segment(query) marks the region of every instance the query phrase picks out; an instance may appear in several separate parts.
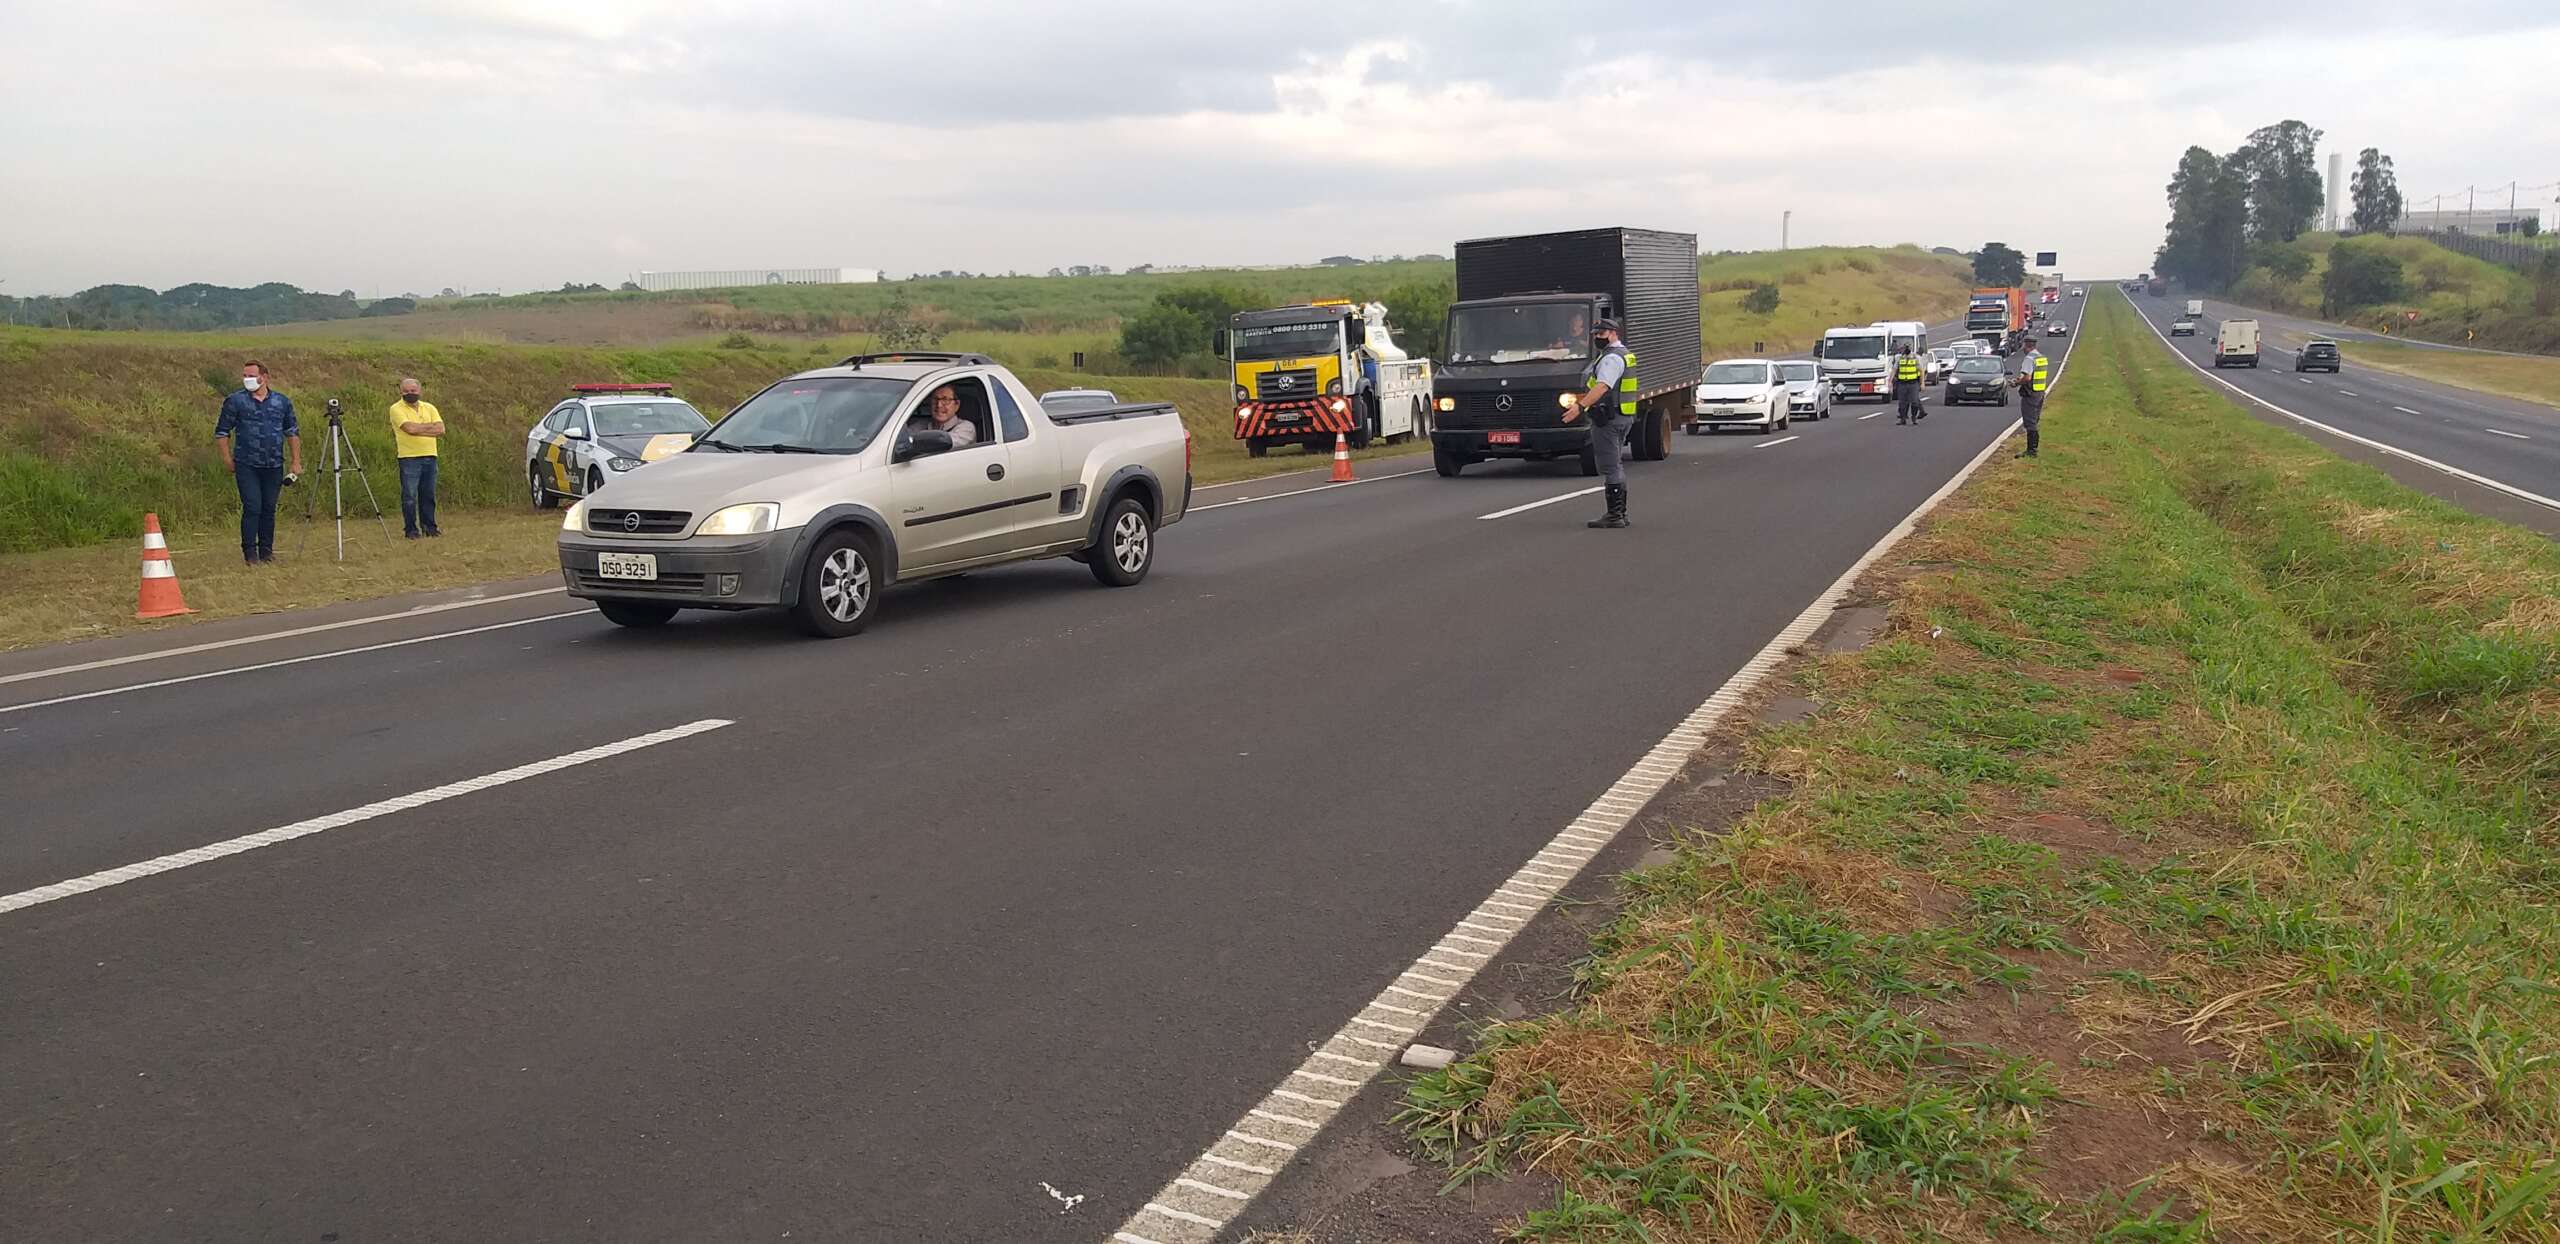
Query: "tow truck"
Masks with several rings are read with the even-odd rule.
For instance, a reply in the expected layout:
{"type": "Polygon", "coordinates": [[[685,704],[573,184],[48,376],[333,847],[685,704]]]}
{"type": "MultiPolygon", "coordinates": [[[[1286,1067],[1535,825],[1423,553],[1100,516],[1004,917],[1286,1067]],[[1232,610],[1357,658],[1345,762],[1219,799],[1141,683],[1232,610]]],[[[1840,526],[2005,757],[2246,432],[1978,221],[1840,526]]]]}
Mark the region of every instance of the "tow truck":
{"type": "Polygon", "coordinates": [[[1432,384],[1430,360],[1413,358],[1395,344],[1383,304],[1356,305],[1345,299],[1320,301],[1237,313],[1219,336],[1218,351],[1228,359],[1235,410],[1235,437],[1245,442],[1250,457],[1264,457],[1274,445],[1298,444],[1311,453],[1330,451],[1338,434],[1358,449],[1377,441],[1396,442],[1429,433],[1432,384]]]}

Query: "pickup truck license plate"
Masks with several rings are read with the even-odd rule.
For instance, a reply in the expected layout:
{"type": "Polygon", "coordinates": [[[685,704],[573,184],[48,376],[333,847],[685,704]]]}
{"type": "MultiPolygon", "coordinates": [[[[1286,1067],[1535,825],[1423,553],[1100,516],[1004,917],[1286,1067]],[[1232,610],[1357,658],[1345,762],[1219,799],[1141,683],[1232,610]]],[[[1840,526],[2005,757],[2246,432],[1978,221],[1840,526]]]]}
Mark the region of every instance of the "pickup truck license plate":
{"type": "Polygon", "coordinates": [[[1517,431],[1496,430],[1488,432],[1488,443],[1493,444],[1516,445],[1521,443],[1521,434],[1517,431]]]}
{"type": "Polygon", "coordinates": [[[638,554],[603,552],[598,555],[598,575],[603,578],[626,580],[653,581],[658,577],[654,554],[638,554]]]}

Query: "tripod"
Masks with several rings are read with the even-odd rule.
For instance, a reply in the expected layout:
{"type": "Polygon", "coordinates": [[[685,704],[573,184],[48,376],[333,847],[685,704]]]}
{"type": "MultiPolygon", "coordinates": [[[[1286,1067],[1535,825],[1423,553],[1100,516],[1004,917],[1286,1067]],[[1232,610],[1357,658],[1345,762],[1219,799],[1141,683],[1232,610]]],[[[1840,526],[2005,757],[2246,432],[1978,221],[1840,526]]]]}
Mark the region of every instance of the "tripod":
{"type": "MultiPolygon", "coordinates": [[[[343,561],[347,542],[344,530],[346,508],[342,476],[347,473],[357,474],[366,504],[372,508],[387,544],[388,537],[387,522],[356,451],[344,429],[340,400],[331,398],[326,407],[327,438],[325,471],[332,476],[333,512],[336,535],[336,560],[343,561]]],[[[297,558],[313,522],[316,495],[305,492],[305,523],[296,540],[297,558]]]]}

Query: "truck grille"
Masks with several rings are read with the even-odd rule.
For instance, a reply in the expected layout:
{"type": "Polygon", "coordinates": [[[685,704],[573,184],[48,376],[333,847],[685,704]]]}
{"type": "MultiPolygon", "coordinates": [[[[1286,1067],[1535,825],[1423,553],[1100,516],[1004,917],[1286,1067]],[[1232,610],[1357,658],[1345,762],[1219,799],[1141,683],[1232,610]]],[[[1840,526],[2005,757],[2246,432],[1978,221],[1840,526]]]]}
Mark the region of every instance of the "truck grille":
{"type": "Polygon", "coordinates": [[[590,509],[587,516],[588,531],[598,534],[679,534],[689,525],[690,512],[654,510],[590,509]]]}
{"type": "Polygon", "coordinates": [[[1258,375],[1256,394],[1258,400],[1269,401],[1312,398],[1320,395],[1314,368],[1269,371],[1258,375]]]}
{"type": "Polygon", "coordinates": [[[1455,403],[1453,410],[1440,412],[1436,422],[1441,426],[1456,428],[1531,428],[1561,426],[1561,414],[1553,392],[1461,392],[1449,395],[1455,403]],[[1500,410],[1501,398],[1511,398],[1510,410],[1500,410]]]}

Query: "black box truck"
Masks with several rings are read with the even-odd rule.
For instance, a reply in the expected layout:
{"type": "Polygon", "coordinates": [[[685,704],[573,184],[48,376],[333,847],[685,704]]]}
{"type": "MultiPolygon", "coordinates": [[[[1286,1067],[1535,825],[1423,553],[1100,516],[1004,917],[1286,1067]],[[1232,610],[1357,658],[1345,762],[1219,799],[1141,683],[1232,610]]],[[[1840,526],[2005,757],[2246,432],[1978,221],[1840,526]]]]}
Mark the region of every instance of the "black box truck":
{"type": "Polygon", "coordinates": [[[1435,376],[1432,436],[1436,469],[1443,476],[1457,476],[1466,465],[1492,458],[1578,458],[1585,475],[1597,474],[1587,419],[1565,422],[1562,401],[1578,391],[1592,355],[1591,324],[1603,316],[1621,321],[1624,341],[1637,357],[1638,414],[1629,449],[1640,460],[1661,460],[1671,451],[1673,429],[1688,422],[1703,365],[1697,248],[1695,234],[1618,227],[1462,241],[1455,245],[1456,299],[1449,309],[1441,364],[1435,376]]]}

